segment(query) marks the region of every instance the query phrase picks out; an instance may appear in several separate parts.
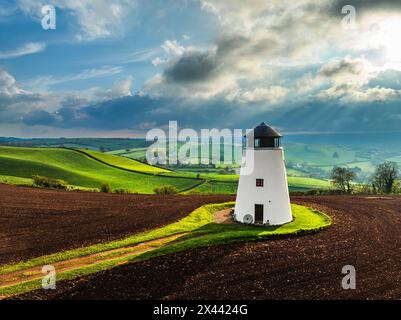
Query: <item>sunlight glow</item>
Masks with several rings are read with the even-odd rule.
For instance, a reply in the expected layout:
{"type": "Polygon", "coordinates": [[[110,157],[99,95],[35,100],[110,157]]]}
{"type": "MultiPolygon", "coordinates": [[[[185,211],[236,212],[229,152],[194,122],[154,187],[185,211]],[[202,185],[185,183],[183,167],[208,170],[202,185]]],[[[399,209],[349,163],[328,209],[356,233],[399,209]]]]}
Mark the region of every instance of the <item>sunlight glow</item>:
{"type": "Polygon", "coordinates": [[[401,15],[386,15],[388,16],[374,17],[372,20],[368,22],[368,30],[365,29],[359,40],[365,48],[377,48],[380,52],[381,59],[385,67],[390,68],[401,69],[401,15]]]}

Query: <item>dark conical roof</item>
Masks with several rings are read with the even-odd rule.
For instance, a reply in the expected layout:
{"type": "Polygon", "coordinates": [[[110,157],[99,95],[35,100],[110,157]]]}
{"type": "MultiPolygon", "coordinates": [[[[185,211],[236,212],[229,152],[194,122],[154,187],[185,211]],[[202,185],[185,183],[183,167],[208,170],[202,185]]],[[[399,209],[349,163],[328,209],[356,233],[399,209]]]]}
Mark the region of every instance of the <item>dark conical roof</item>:
{"type": "Polygon", "coordinates": [[[273,128],[267,125],[263,122],[260,125],[256,126],[253,130],[254,138],[263,138],[270,137],[268,138],[278,137],[282,137],[281,133],[276,130],[273,128]]]}

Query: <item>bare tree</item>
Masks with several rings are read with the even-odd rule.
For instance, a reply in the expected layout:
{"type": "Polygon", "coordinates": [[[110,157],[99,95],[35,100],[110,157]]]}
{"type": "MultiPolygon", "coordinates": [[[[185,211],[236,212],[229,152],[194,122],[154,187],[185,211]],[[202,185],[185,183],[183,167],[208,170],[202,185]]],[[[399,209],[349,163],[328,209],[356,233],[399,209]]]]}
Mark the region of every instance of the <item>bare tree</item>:
{"type": "Polygon", "coordinates": [[[395,182],[399,175],[398,165],[394,162],[384,162],[377,167],[372,179],[373,184],[375,189],[379,192],[388,194],[392,192],[394,187],[395,182]]]}
{"type": "Polygon", "coordinates": [[[352,186],[351,182],[356,178],[356,173],[351,170],[347,168],[335,167],[334,167],[331,173],[332,184],[333,183],[335,187],[342,191],[344,193],[351,193],[353,189],[352,186]]]}

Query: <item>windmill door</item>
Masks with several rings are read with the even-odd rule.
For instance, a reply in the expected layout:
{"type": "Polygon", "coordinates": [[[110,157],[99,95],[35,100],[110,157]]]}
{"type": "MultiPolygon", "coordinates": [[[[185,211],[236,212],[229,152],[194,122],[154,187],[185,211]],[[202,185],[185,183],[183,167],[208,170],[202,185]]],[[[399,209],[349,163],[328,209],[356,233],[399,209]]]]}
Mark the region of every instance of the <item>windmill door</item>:
{"type": "Polygon", "coordinates": [[[261,204],[255,204],[255,223],[258,224],[263,224],[263,220],[264,212],[263,213],[264,206],[261,204]]]}

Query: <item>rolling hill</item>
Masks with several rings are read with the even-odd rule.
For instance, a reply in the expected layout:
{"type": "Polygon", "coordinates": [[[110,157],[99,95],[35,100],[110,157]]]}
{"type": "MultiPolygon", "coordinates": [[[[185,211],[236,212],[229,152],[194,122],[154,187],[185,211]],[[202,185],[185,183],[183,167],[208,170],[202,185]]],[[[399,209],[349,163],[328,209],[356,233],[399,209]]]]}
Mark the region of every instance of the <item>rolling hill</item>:
{"type": "MultiPolygon", "coordinates": [[[[121,161],[122,165],[126,167],[125,170],[113,167],[88,156],[82,152],[68,149],[56,148],[32,148],[10,147],[0,147],[0,175],[7,176],[25,178],[32,178],[33,175],[40,175],[64,180],[70,185],[88,188],[99,188],[101,184],[105,182],[110,184],[113,189],[122,188],[128,189],[131,192],[135,192],[148,194],[153,193],[153,188],[166,184],[175,186],[179,190],[184,190],[199,184],[200,180],[191,178],[160,176],[156,174],[149,174],[149,166],[130,160],[132,163],[121,161]],[[145,171],[141,173],[128,170],[127,167],[133,167],[140,168],[145,171]]],[[[158,168],[155,168],[156,172],[157,174],[158,168]]]]}
{"type": "MultiPolygon", "coordinates": [[[[181,192],[185,193],[218,194],[235,194],[239,175],[234,174],[202,173],[198,175],[193,172],[176,172],[153,166],[125,157],[88,150],[81,149],[47,148],[0,147],[0,183],[23,184],[32,184],[32,175],[40,175],[65,180],[70,186],[83,189],[98,189],[102,183],[109,183],[112,189],[126,189],[133,193],[151,194],[156,187],[163,185],[173,185],[181,192]]],[[[288,177],[290,191],[304,191],[312,189],[327,188],[331,185],[328,181],[304,177],[288,177]]]]}
{"type": "Polygon", "coordinates": [[[110,165],[123,169],[125,169],[142,173],[161,174],[170,173],[171,171],[166,169],[146,164],[136,160],[125,157],[95,151],[91,150],[84,150],[78,149],[75,151],[79,151],[104,163],[110,165]]]}
{"type": "MultiPolygon", "coordinates": [[[[112,155],[107,153],[103,153],[85,150],[81,151],[91,155],[96,158],[118,167],[142,171],[152,172],[171,177],[180,177],[195,178],[197,177],[204,180],[204,183],[200,184],[184,193],[192,193],[225,194],[232,194],[236,192],[239,176],[235,174],[201,173],[198,174],[194,172],[176,172],[152,166],[124,157],[112,155]]],[[[288,180],[290,191],[303,191],[313,189],[330,188],[330,182],[324,180],[300,176],[289,176],[288,180]]]]}

